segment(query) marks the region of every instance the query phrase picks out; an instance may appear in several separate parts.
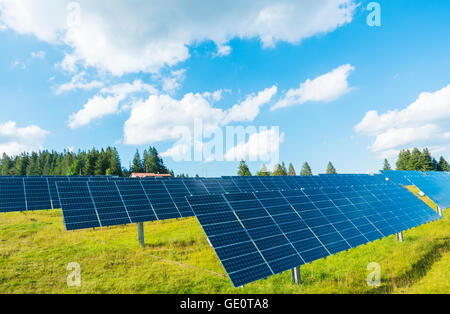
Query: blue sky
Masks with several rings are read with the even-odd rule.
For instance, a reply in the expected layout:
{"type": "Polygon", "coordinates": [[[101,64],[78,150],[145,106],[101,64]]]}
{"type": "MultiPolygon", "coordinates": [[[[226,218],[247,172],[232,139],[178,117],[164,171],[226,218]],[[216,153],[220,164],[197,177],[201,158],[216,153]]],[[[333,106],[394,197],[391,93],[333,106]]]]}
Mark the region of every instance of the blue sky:
{"type": "MultiPolygon", "coordinates": [[[[367,1],[357,2],[349,0],[298,1],[260,2],[243,1],[240,8],[211,1],[211,5],[201,10],[194,4],[188,9],[182,0],[163,5],[145,5],[138,10],[122,1],[90,3],[81,0],[75,7],[68,7],[70,2],[48,0],[46,4],[36,7],[26,1],[0,0],[0,152],[14,153],[36,149],[56,150],[116,146],[121,154],[123,165],[127,166],[135,151],[153,145],[161,152],[167,165],[177,173],[199,174],[205,177],[236,174],[238,161],[174,161],[169,150],[177,145],[178,136],[169,133],[178,127],[191,128],[194,118],[202,117],[208,125],[221,128],[227,125],[257,126],[278,126],[280,132],[279,159],[300,169],[304,161],[308,161],[315,173],[324,172],[329,160],[341,173],[364,173],[379,170],[385,156],[393,163],[398,149],[429,146],[436,157],[443,155],[450,160],[450,43],[448,39],[450,3],[446,1],[378,1],[381,8],[381,26],[370,27],[367,23],[367,1]],[[68,16],[81,12],[78,24],[66,26],[68,16]],[[270,109],[283,100],[292,105],[274,110],[270,109]],[[229,116],[233,105],[238,106],[238,115],[229,116]],[[289,101],[288,89],[296,96],[289,101]],[[338,68],[339,74],[326,76],[338,68]],[[216,92],[216,99],[207,93],[216,92]]],[[[252,172],[258,171],[262,161],[250,162],[252,172]]]]}

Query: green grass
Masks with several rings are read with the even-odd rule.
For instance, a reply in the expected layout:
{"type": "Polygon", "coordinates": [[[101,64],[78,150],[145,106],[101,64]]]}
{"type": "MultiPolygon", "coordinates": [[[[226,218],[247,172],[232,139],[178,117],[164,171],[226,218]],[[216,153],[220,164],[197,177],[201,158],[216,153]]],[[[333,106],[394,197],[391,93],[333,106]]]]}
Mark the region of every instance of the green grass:
{"type": "MultiPolygon", "coordinates": [[[[239,293],[450,293],[450,255],[449,250],[450,214],[444,210],[444,219],[404,232],[404,242],[400,243],[392,236],[312,263],[301,267],[302,283],[299,287],[291,283],[290,272],[270,277],[266,280],[261,280],[239,289],[234,288],[195,218],[149,223],[145,223],[145,234],[146,248],[138,246],[136,225],[112,227],[104,229],[69,232],[65,231],[60,210],[35,212],[0,214],[0,293],[239,293]],[[78,262],[81,267],[81,287],[67,287],[66,278],[69,273],[66,269],[69,262],[78,262]],[[366,278],[369,273],[366,268],[371,261],[381,265],[381,286],[373,289],[367,285],[366,278]]],[[[434,206],[427,198],[429,205],[434,206]]]]}

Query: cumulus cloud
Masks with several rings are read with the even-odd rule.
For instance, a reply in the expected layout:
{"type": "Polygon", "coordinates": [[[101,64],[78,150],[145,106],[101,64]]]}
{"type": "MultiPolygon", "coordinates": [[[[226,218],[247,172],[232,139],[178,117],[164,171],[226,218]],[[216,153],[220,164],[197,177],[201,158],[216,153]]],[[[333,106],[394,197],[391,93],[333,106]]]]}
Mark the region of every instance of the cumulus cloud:
{"type": "Polygon", "coordinates": [[[401,110],[392,110],[385,113],[381,114],[374,110],[367,112],[363,119],[355,126],[355,132],[376,138],[370,148],[374,152],[378,153],[382,156],[389,152],[399,151],[400,149],[407,148],[414,146],[439,146],[447,144],[450,133],[450,83],[449,85],[435,92],[422,92],[415,101],[405,108],[401,110]]]}
{"type": "Polygon", "coordinates": [[[217,51],[218,55],[226,55],[232,50],[226,45],[232,38],[258,38],[264,47],[272,47],[280,41],[296,44],[306,38],[332,31],[341,26],[351,22],[356,5],[354,0],[321,0],[311,1],[283,0],[275,2],[268,0],[253,1],[247,0],[240,1],[238,7],[234,2],[226,1],[175,0],[170,2],[133,0],[127,1],[114,1],[100,0],[96,1],[80,0],[76,3],[69,0],[0,0],[0,24],[12,29],[21,34],[32,34],[40,40],[54,44],[63,44],[70,49],[61,65],[65,68],[73,70],[76,66],[93,67],[101,71],[106,71],[118,76],[128,73],[145,72],[157,72],[163,66],[172,66],[189,58],[189,46],[206,41],[213,41],[218,47],[217,51]]]}
{"type": "Polygon", "coordinates": [[[122,109],[127,109],[125,104],[121,109],[120,104],[131,95],[137,93],[151,93],[149,94],[157,93],[157,90],[151,85],[144,83],[140,80],[135,80],[132,84],[126,83],[119,84],[103,88],[99,94],[88,100],[81,110],[71,115],[69,119],[69,127],[75,129],[87,125],[96,119],[98,119],[106,115],[117,113],[122,109]]]}
{"type": "Polygon", "coordinates": [[[284,133],[280,134],[278,128],[271,128],[253,134],[249,137],[248,141],[239,143],[235,146],[227,150],[224,158],[228,161],[247,160],[254,161],[262,161],[266,162],[277,163],[279,159],[279,145],[284,141],[284,133]]]}
{"type": "Polygon", "coordinates": [[[191,131],[196,121],[201,121],[202,125],[206,132],[212,132],[220,126],[235,122],[253,121],[259,112],[261,106],[270,102],[276,91],[276,86],[264,90],[255,95],[250,95],[242,102],[237,104],[226,110],[214,107],[211,103],[209,99],[210,94],[189,93],[185,95],[179,100],[175,99],[168,95],[152,95],[144,101],[139,101],[133,105],[129,119],[126,122],[124,128],[124,139],[126,144],[135,145],[152,143],[161,141],[176,140],[183,136],[186,130],[191,131]]]}
{"type": "Polygon", "coordinates": [[[5,123],[0,123],[0,154],[5,153],[9,155],[17,155],[23,152],[27,152],[34,151],[41,149],[46,137],[51,133],[35,125],[26,126],[21,128],[17,126],[16,122],[10,121],[5,123]]]}
{"type": "Polygon", "coordinates": [[[349,64],[339,66],[339,67],[323,75],[319,76],[314,79],[307,79],[305,82],[301,83],[299,89],[289,89],[285,94],[271,109],[272,111],[278,109],[295,105],[299,105],[308,102],[317,102],[321,101],[326,102],[332,101],[342,96],[350,91],[350,88],[348,82],[348,78],[350,74],[355,68],[349,64]]]}

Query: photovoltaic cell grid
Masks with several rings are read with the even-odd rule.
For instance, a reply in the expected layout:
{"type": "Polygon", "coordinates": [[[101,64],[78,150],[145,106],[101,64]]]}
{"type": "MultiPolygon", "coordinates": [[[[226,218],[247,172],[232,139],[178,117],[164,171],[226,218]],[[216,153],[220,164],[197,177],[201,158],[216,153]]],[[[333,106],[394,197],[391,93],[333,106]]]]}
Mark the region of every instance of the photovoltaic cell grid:
{"type": "Polygon", "coordinates": [[[187,197],[211,244],[235,287],[243,285],[302,265],[313,261],[429,222],[440,218],[435,212],[411,193],[398,185],[385,184],[383,185],[263,192],[187,197]]]}
{"type": "Polygon", "coordinates": [[[387,177],[390,181],[395,183],[400,184],[407,186],[408,185],[412,185],[411,181],[408,179],[411,177],[427,177],[425,176],[427,175],[420,171],[415,171],[390,170],[386,171],[381,171],[382,174],[387,177]]]}
{"type": "Polygon", "coordinates": [[[450,176],[444,175],[433,175],[429,177],[410,177],[409,180],[427,196],[437,205],[443,209],[450,208],[450,176]]]}

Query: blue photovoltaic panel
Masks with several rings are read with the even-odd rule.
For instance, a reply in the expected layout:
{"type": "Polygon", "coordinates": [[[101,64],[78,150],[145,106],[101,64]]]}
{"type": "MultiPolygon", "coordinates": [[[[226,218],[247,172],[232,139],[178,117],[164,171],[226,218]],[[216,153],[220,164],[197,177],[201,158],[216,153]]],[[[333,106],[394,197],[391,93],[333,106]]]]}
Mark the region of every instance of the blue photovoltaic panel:
{"type": "Polygon", "coordinates": [[[24,211],[28,210],[26,199],[24,186],[23,179],[15,178],[0,178],[0,212],[24,211]]]}
{"type": "Polygon", "coordinates": [[[87,185],[98,215],[102,227],[127,224],[132,222],[118,189],[114,182],[100,181],[95,181],[91,182],[87,182],[87,185]]]}
{"type": "Polygon", "coordinates": [[[26,195],[27,206],[27,210],[36,210],[53,209],[53,206],[47,179],[45,178],[34,178],[32,179],[28,178],[24,178],[24,187],[26,195]]]}
{"type": "Polygon", "coordinates": [[[426,176],[423,172],[419,171],[394,170],[391,170],[385,171],[384,170],[380,172],[387,177],[390,181],[395,183],[400,184],[407,186],[407,185],[411,185],[411,181],[408,179],[411,177],[426,177],[426,176]]]}
{"type": "Polygon", "coordinates": [[[391,184],[380,185],[282,191],[274,191],[204,196],[192,196],[187,198],[232,282],[237,287],[301,265],[420,225],[440,218],[434,211],[408,191],[397,185],[391,184]]]}
{"type": "Polygon", "coordinates": [[[141,182],[150,200],[151,204],[157,215],[160,220],[178,218],[183,217],[174,202],[174,199],[172,198],[165,185],[165,180],[142,180],[141,182]]]}
{"type": "Polygon", "coordinates": [[[410,181],[418,188],[435,203],[435,204],[443,209],[450,208],[450,176],[444,175],[433,175],[429,177],[411,177],[410,181]]]}
{"type": "Polygon", "coordinates": [[[87,182],[57,182],[56,184],[63,215],[65,226],[67,230],[72,230],[101,227],[102,226],[87,182]]]}
{"type": "Polygon", "coordinates": [[[128,181],[126,182],[120,181],[114,183],[119,191],[123,202],[131,220],[134,223],[150,221],[158,220],[158,218],[142,185],[140,181],[128,181]]]}

